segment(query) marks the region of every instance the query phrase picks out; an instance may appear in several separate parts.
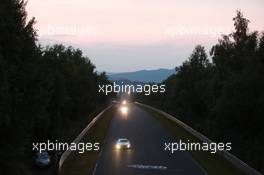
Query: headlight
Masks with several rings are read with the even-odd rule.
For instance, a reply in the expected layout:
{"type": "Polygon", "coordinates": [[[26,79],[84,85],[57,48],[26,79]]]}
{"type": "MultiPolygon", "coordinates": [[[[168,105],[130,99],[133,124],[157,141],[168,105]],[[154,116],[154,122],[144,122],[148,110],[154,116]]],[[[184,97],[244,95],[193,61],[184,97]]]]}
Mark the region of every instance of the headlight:
{"type": "Polygon", "coordinates": [[[130,148],[130,144],[129,145],[128,143],[127,148],[130,148]]]}
{"type": "Polygon", "coordinates": [[[118,149],[122,148],[120,146],[120,145],[117,144],[115,147],[118,149]]]}
{"type": "Polygon", "coordinates": [[[127,114],[128,112],[128,108],[125,106],[123,106],[119,109],[121,109],[121,113],[123,114],[127,114]]]}

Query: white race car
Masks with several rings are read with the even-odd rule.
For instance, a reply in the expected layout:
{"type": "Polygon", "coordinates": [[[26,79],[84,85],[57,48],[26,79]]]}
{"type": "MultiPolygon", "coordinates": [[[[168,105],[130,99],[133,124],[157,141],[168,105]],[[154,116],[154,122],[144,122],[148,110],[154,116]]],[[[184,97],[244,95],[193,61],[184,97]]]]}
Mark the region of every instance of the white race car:
{"type": "Polygon", "coordinates": [[[116,142],[115,146],[117,150],[118,149],[127,149],[131,148],[131,146],[130,141],[126,138],[119,138],[116,142]]]}

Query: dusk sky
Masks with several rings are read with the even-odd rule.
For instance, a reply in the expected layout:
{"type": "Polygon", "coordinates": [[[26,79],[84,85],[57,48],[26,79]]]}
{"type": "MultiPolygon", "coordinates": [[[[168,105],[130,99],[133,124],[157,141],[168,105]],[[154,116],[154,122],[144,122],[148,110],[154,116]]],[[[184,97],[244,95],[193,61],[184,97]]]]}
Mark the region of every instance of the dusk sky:
{"type": "Polygon", "coordinates": [[[27,7],[29,17],[36,17],[37,21],[35,26],[38,31],[39,37],[39,41],[43,44],[48,44],[61,43],[81,49],[86,57],[87,55],[96,66],[98,71],[117,72],[132,71],[144,69],[173,68],[186,60],[191,53],[195,45],[203,44],[209,52],[212,45],[216,43],[221,34],[228,33],[233,30],[233,23],[232,19],[235,15],[237,9],[241,10],[246,18],[250,20],[249,26],[251,30],[263,31],[264,27],[264,0],[224,0],[220,1],[204,0],[199,1],[191,0],[100,0],[93,1],[89,0],[29,0],[27,7]]]}

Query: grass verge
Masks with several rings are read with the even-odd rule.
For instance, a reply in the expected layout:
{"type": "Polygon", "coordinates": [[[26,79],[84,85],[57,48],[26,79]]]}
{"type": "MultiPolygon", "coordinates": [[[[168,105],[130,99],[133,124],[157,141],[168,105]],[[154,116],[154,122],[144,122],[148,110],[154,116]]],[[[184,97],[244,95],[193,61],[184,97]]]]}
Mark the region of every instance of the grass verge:
{"type": "MultiPolygon", "coordinates": [[[[77,151],[71,152],[71,153],[64,163],[61,170],[61,174],[64,175],[92,175],[94,167],[95,167],[101,149],[98,151],[86,151],[82,154],[77,151]]],[[[114,115],[115,107],[112,107],[106,111],[103,115],[96,123],[84,136],[81,141],[85,143],[89,142],[93,143],[98,142],[100,143],[100,148],[102,148],[109,126],[114,115]]]]}
{"type": "MultiPolygon", "coordinates": [[[[208,174],[209,175],[246,175],[228,161],[224,158],[222,157],[218,154],[213,154],[207,151],[190,151],[190,152],[192,156],[208,174]]],[[[189,139],[190,142],[201,142],[201,141],[185,129],[175,122],[173,122],[161,114],[148,108],[141,106],[139,106],[148,112],[166,128],[169,132],[173,134],[177,140],[181,140],[186,143],[189,139]]]]}

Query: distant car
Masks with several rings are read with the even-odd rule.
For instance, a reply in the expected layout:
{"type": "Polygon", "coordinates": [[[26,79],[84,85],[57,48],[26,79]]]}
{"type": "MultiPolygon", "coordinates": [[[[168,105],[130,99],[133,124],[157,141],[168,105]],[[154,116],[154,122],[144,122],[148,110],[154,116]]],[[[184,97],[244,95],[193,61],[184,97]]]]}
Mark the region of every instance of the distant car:
{"type": "Polygon", "coordinates": [[[119,138],[116,142],[115,146],[117,150],[118,149],[127,149],[131,148],[131,146],[130,141],[126,138],[119,138]]]}
{"type": "Polygon", "coordinates": [[[36,153],[34,158],[35,164],[39,167],[46,167],[50,165],[50,157],[48,153],[49,152],[43,151],[45,152],[38,152],[36,153]]]}

